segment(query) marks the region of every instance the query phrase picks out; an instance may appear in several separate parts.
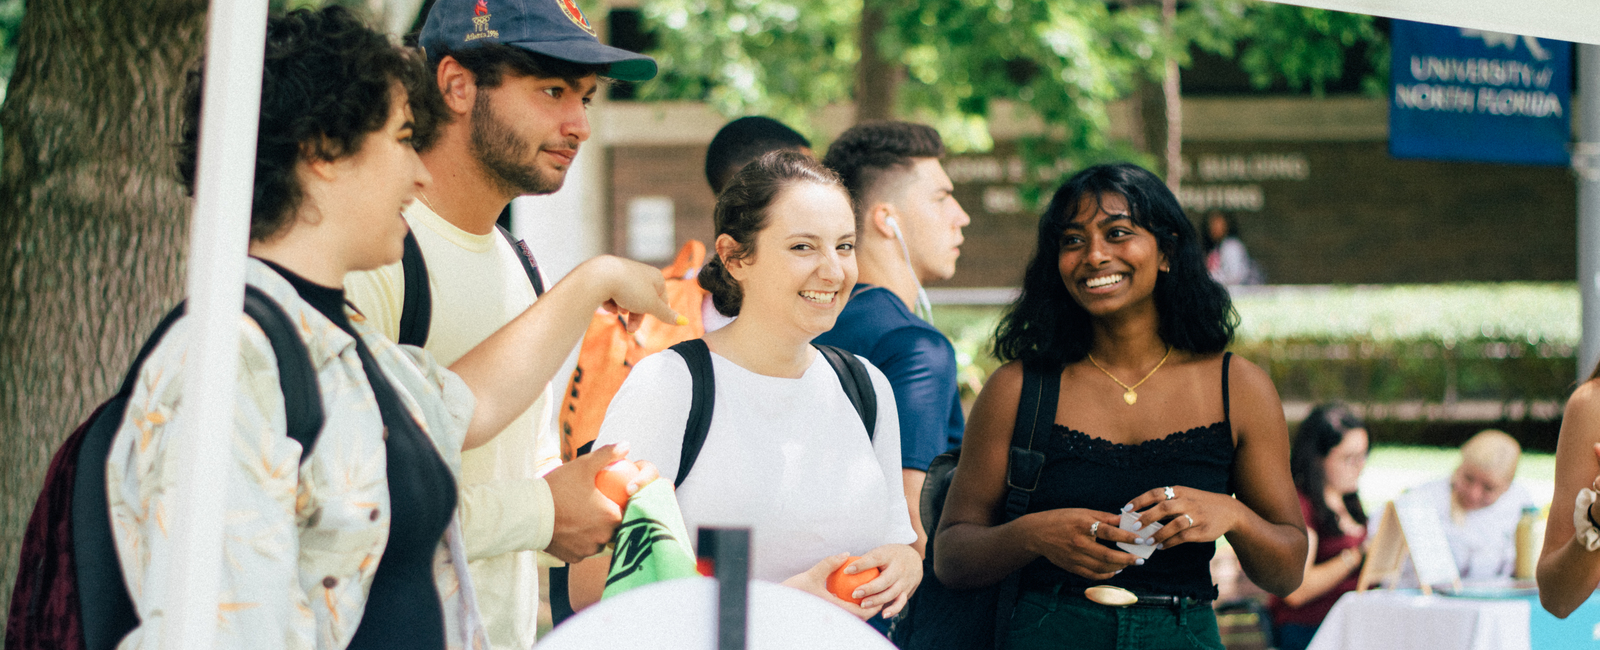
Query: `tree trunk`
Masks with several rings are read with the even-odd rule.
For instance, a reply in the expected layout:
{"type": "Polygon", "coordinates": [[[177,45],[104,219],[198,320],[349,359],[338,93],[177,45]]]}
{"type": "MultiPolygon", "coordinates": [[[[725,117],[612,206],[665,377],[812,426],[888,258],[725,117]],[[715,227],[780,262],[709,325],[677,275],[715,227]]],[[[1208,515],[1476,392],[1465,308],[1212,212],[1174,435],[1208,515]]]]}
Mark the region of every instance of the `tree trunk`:
{"type": "Polygon", "coordinates": [[[865,0],[860,23],[859,39],[860,58],[856,67],[855,93],[856,107],[856,122],[893,119],[897,89],[903,69],[895,62],[884,60],[877,45],[877,35],[886,27],[886,20],[882,9],[875,7],[873,0],[865,0]]]}
{"type": "MultiPolygon", "coordinates": [[[[1175,58],[1167,57],[1165,61],[1163,83],[1163,101],[1165,106],[1166,137],[1165,152],[1166,181],[1171,191],[1176,195],[1180,191],[1182,176],[1181,152],[1182,124],[1181,90],[1180,85],[1180,68],[1175,58]]],[[[1174,38],[1176,15],[1176,0],[1163,0],[1163,30],[1170,42],[1174,38]]]]}
{"type": "Polygon", "coordinates": [[[1155,160],[1156,170],[1163,176],[1167,175],[1165,149],[1168,138],[1167,104],[1163,85],[1158,85],[1141,74],[1130,97],[1134,107],[1132,113],[1137,121],[1132,130],[1132,144],[1136,149],[1149,153],[1155,160]]]}
{"type": "Polygon", "coordinates": [[[21,537],[53,449],[94,407],[114,392],[138,346],[159,317],[182,295],[182,263],[190,208],[174,170],[184,76],[202,50],[207,4],[202,0],[30,0],[18,34],[16,67],[0,117],[4,148],[0,179],[0,577],[0,612],[9,605],[21,537]]]}

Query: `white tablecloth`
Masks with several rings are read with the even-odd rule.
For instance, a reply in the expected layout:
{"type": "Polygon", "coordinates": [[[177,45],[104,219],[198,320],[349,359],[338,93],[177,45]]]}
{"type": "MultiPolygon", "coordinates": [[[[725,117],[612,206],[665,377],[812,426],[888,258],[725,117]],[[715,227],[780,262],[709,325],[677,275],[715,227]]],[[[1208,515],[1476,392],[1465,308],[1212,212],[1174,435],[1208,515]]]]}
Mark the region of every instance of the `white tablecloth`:
{"type": "Polygon", "coordinates": [[[1427,596],[1405,591],[1373,590],[1347,593],[1335,604],[1307,650],[1374,650],[1378,649],[1455,650],[1530,650],[1530,606],[1527,600],[1499,600],[1427,596]]]}
{"type": "MultiPolygon", "coordinates": [[[[717,586],[713,578],[687,578],[651,584],[608,598],[577,614],[539,641],[535,650],[715,650],[717,586]]],[[[791,588],[759,581],[750,581],[749,589],[747,649],[754,650],[896,650],[883,635],[842,609],[812,595],[791,588]]]]}

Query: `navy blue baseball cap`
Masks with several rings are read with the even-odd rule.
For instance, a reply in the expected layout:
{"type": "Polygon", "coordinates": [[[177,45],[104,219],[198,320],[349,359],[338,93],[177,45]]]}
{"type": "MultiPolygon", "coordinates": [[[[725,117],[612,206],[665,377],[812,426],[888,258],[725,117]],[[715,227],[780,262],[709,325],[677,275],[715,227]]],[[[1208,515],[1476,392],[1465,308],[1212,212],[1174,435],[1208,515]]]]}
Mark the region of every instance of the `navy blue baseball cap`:
{"type": "Polygon", "coordinates": [[[510,45],[565,61],[586,64],[610,64],[605,76],[625,81],[646,81],[657,75],[657,64],[653,58],[600,43],[595,30],[573,0],[437,0],[431,8],[419,37],[419,44],[426,51],[458,50],[493,43],[510,45]]]}

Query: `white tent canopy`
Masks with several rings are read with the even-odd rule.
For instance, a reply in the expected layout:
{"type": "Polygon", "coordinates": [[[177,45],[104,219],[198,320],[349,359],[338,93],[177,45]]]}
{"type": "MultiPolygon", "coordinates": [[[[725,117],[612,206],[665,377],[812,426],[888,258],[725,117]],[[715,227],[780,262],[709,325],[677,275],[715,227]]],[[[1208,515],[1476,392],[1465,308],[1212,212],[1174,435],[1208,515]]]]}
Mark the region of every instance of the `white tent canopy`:
{"type": "Polygon", "coordinates": [[[1275,2],[1422,22],[1583,43],[1600,44],[1600,4],[1592,0],[1520,0],[1513,2],[1505,0],[1270,0],[1275,2]]]}

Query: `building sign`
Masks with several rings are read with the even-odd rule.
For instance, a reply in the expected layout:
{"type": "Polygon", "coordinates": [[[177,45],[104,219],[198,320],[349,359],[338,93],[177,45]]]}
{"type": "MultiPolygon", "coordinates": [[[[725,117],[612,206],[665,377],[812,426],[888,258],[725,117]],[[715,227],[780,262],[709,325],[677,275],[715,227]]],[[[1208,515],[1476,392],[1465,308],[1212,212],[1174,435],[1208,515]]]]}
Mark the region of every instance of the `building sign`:
{"type": "Polygon", "coordinates": [[[1396,20],[1392,21],[1392,58],[1389,150],[1393,157],[1548,165],[1567,165],[1569,158],[1572,50],[1569,42],[1396,20]]]}
{"type": "Polygon", "coordinates": [[[1192,161],[1188,156],[1183,157],[1183,178],[1178,197],[1182,206],[1193,214],[1213,210],[1259,212],[1263,210],[1266,197],[1262,181],[1306,181],[1310,179],[1310,164],[1305,154],[1297,151],[1286,152],[1261,152],[1230,154],[1201,154],[1192,161]]]}

